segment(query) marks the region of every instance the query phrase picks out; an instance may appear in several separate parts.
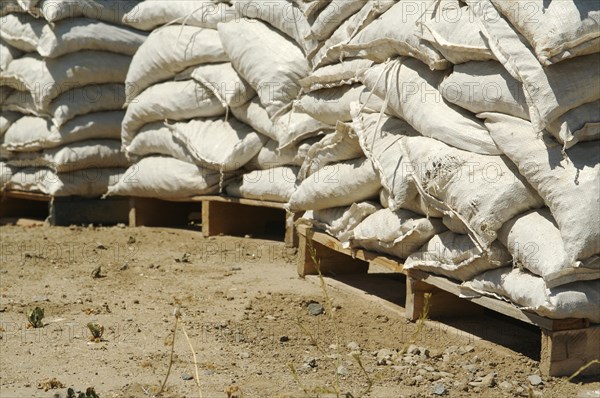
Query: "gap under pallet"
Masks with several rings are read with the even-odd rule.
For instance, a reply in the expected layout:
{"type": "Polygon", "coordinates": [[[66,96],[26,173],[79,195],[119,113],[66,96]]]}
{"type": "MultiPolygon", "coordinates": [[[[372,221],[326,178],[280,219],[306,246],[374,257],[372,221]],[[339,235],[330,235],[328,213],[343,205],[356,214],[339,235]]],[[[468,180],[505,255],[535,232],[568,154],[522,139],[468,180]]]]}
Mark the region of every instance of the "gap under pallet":
{"type": "MultiPolygon", "coordinates": [[[[419,271],[405,271],[401,262],[389,257],[362,250],[352,250],[344,248],[338,240],[322,232],[317,232],[305,225],[299,225],[297,229],[299,241],[298,272],[300,276],[313,275],[318,273],[317,266],[323,275],[366,274],[370,265],[382,266],[395,272],[406,275],[406,298],[405,313],[407,318],[415,322],[424,311],[427,303],[429,316],[433,318],[440,316],[455,316],[481,313],[484,308],[536,326],[541,330],[540,368],[545,376],[569,376],[593,360],[600,360],[600,325],[590,326],[586,319],[571,319],[555,320],[539,316],[531,312],[521,310],[510,303],[489,297],[460,298],[460,285],[448,279],[419,271]],[[319,261],[316,265],[313,256],[319,261]]],[[[600,366],[595,365],[588,368],[583,374],[600,375],[600,366]]]]}
{"type": "Polygon", "coordinates": [[[89,224],[96,224],[109,225],[127,222],[127,217],[129,209],[128,199],[119,197],[114,197],[106,199],[74,197],[52,197],[46,194],[18,191],[6,191],[1,194],[0,203],[0,218],[28,218],[45,219],[50,225],[61,226],[89,224]]]}

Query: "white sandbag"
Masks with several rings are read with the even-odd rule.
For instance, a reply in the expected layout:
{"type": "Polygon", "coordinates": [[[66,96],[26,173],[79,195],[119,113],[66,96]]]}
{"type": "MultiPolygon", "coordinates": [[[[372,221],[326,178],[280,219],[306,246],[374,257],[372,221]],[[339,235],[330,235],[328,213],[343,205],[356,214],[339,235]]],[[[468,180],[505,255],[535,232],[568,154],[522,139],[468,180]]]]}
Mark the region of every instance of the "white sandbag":
{"type": "Polygon", "coordinates": [[[8,65],[12,60],[20,57],[23,53],[22,51],[12,46],[0,39],[0,72],[1,72],[7,69],[8,65]]]}
{"type": "Polygon", "coordinates": [[[476,246],[468,235],[461,235],[447,231],[435,236],[416,252],[409,256],[404,264],[404,270],[415,269],[461,281],[466,281],[483,272],[509,265],[512,259],[510,253],[498,241],[494,242],[488,251],[483,252],[476,246]]]}
{"type": "Polygon", "coordinates": [[[444,12],[445,2],[439,2],[435,0],[404,0],[398,2],[375,21],[370,24],[359,33],[342,49],[344,56],[368,58],[377,62],[383,62],[391,58],[399,56],[409,56],[418,59],[428,65],[430,69],[446,69],[451,65],[428,41],[420,40],[417,36],[418,29],[417,22],[426,21],[432,18],[440,18],[444,12]]]}
{"type": "Polygon", "coordinates": [[[279,142],[279,149],[284,149],[291,145],[294,145],[305,139],[333,131],[333,127],[327,124],[321,122],[302,112],[297,112],[292,110],[278,118],[273,125],[271,135],[279,142]]]}
{"type": "Polygon", "coordinates": [[[366,4],[368,0],[332,0],[320,13],[311,27],[311,32],[309,36],[312,39],[322,41],[328,39],[343,22],[361,9],[366,4]]]}
{"type": "Polygon", "coordinates": [[[12,124],[16,122],[18,119],[22,117],[22,114],[21,114],[17,112],[2,111],[1,113],[0,111],[0,137],[3,137],[12,124]]]}
{"type": "Polygon", "coordinates": [[[410,176],[411,164],[403,152],[400,142],[407,136],[418,136],[419,134],[404,120],[374,113],[360,113],[360,108],[355,104],[352,109],[354,119],[352,124],[360,146],[365,155],[370,159],[378,173],[383,187],[390,194],[387,201],[388,207],[392,210],[403,208],[419,194],[410,176]]]}
{"type": "Polygon", "coordinates": [[[254,99],[240,106],[231,108],[231,111],[237,119],[251,126],[258,132],[276,141],[277,137],[273,128],[273,124],[266,110],[262,105],[259,98],[255,97],[254,99]]]}
{"type": "Polygon", "coordinates": [[[62,57],[54,59],[44,59],[38,55],[28,54],[11,62],[7,70],[0,75],[0,84],[5,84],[18,90],[31,92],[37,108],[45,109],[54,98],[67,91],[75,88],[95,84],[124,83],[131,58],[127,56],[108,52],[90,51],[82,51],[76,53],[68,54],[62,57]]]}
{"type": "Polygon", "coordinates": [[[138,0],[43,0],[39,5],[39,12],[44,19],[49,22],[55,22],[69,18],[84,17],[111,23],[117,25],[121,25],[124,15],[140,6],[140,4],[146,3],[138,0]]]}
{"type": "Polygon", "coordinates": [[[195,163],[194,159],[189,152],[179,141],[175,140],[171,129],[163,122],[158,122],[145,125],[135,136],[127,147],[123,148],[123,150],[129,159],[138,159],[146,156],[155,155],[162,155],[172,157],[179,160],[190,163],[195,163]]]}
{"type": "Polygon", "coordinates": [[[559,63],[550,68],[544,68],[539,62],[531,50],[505,19],[501,17],[489,0],[482,0],[473,3],[472,7],[478,15],[491,48],[497,58],[512,76],[523,84],[523,88],[529,108],[531,121],[537,131],[541,131],[551,122],[569,110],[586,103],[600,99],[600,81],[597,77],[596,71],[600,68],[600,57],[593,55],[582,56],[559,63]]]}
{"type": "Polygon", "coordinates": [[[428,219],[407,210],[399,210],[395,212],[388,209],[381,209],[368,217],[353,230],[351,244],[352,248],[361,248],[394,256],[403,259],[415,252],[435,235],[445,230],[440,219],[428,219]]]}
{"type": "Polygon", "coordinates": [[[489,61],[487,62],[469,62],[454,66],[453,72],[444,79],[440,85],[439,90],[446,101],[453,103],[474,113],[489,112],[503,113],[529,120],[529,110],[521,83],[513,78],[499,62],[489,61]]]}
{"type": "Polygon", "coordinates": [[[193,79],[202,84],[214,94],[222,102],[224,106],[238,107],[246,103],[256,96],[256,93],[248,83],[241,78],[233,68],[230,63],[222,63],[218,64],[207,64],[198,66],[191,70],[189,75],[193,79]]]}
{"type": "Polygon", "coordinates": [[[146,31],[150,31],[162,25],[173,23],[197,27],[216,29],[219,22],[227,22],[236,18],[238,14],[230,5],[224,2],[209,0],[181,0],[183,1],[171,0],[167,1],[161,0],[147,0],[143,1],[123,17],[123,23],[138,29],[146,31]]]}
{"type": "Polygon", "coordinates": [[[50,105],[48,111],[54,125],[59,127],[77,116],[95,112],[121,110],[125,102],[125,86],[122,84],[103,84],[86,86],[67,91],[56,98],[50,105]]]}
{"type": "Polygon", "coordinates": [[[170,126],[175,139],[182,143],[187,149],[198,164],[209,169],[224,172],[234,171],[241,168],[257,154],[267,141],[267,137],[253,131],[251,127],[232,118],[227,121],[222,119],[206,120],[196,119],[183,123],[176,123],[170,126]]]}
{"type": "Polygon", "coordinates": [[[551,123],[547,125],[547,131],[551,133],[557,140],[563,144],[565,149],[570,148],[577,143],[587,141],[600,140],[600,99],[580,106],[571,110],[558,118],[551,123]]]}
{"type": "Polygon", "coordinates": [[[296,167],[286,167],[272,168],[268,170],[256,170],[246,174],[228,184],[225,189],[227,196],[275,202],[284,203],[288,202],[296,187],[296,178],[299,169],[296,167]]]}
{"type": "Polygon", "coordinates": [[[417,32],[418,37],[430,43],[437,50],[442,54],[444,58],[454,64],[459,64],[471,61],[481,61],[494,60],[495,57],[490,49],[481,32],[481,28],[477,18],[468,6],[461,7],[458,0],[445,0],[445,5],[443,17],[430,19],[419,23],[420,28],[417,32]]]}
{"type": "Polygon", "coordinates": [[[117,140],[91,140],[72,143],[68,145],[50,149],[45,149],[42,153],[35,152],[13,153],[13,155],[7,158],[6,162],[13,166],[20,167],[38,167],[47,168],[53,171],[61,173],[71,172],[85,169],[98,168],[120,168],[128,166],[128,162],[125,156],[120,150],[120,142],[117,140]]]}
{"type": "Polygon", "coordinates": [[[278,149],[279,144],[272,139],[268,141],[255,157],[246,164],[245,169],[250,170],[265,170],[285,166],[301,166],[311,147],[318,141],[318,137],[313,137],[301,142],[296,146],[289,146],[282,150],[278,149]]]}
{"type": "Polygon", "coordinates": [[[0,16],[4,16],[10,13],[23,13],[25,12],[18,3],[17,0],[8,0],[0,2],[0,16]]]}
{"type": "Polygon", "coordinates": [[[565,250],[559,229],[549,210],[545,208],[529,212],[518,216],[507,222],[498,233],[498,240],[507,247],[514,259],[514,264],[529,271],[534,274],[542,277],[549,288],[555,287],[576,281],[600,279],[600,256],[595,255],[583,261],[571,261],[565,250]]]}
{"type": "Polygon", "coordinates": [[[17,14],[13,13],[2,17],[2,21],[0,24],[0,35],[3,41],[16,48],[24,52],[36,52],[40,38],[47,26],[46,22],[35,18],[29,14],[21,13],[17,14]]]}
{"type": "Polygon", "coordinates": [[[230,59],[233,66],[243,78],[254,88],[267,112],[271,118],[286,109],[297,96],[300,90],[298,80],[308,75],[309,71],[308,62],[300,48],[289,39],[262,22],[243,19],[242,20],[219,24],[218,29],[223,46],[230,59]]]}
{"type": "Polygon", "coordinates": [[[341,241],[343,245],[347,246],[355,228],[370,215],[381,209],[378,203],[371,202],[363,202],[359,203],[354,203],[350,206],[333,208],[306,212],[298,223],[311,225],[316,228],[322,230],[341,241]]]}
{"type": "Polygon", "coordinates": [[[566,251],[571,261],[584,260],[600,252],[600,176],[600,141],[580,143],[569,150],[565,159],[558,144],[553,147],[535,132],[529,122],[506,115],[486,113],[481,116],[486,118],[486,124],[490,129],[493,138],[506,155],[518,166],[520,172],[544,199],[559,227],[566,251]]]}
{"type": "Polygon", "coordinates": [[[303,50],[306,55],[315,50],[318,45],[318,41],[306,38],[311,34],[311,27],[310,22],[298,6],[294,3],[288,0],[273,0],[266,2],[258,2],[254,0],[232,0],[232,5],[239,15],[251,19],[261,20],[294,40],[303,50]]]}
{"type": "Polygon", "coordinates": [[[33,11],[33,10],[39,2],[41,0],[17,0],[17,2],[21,7],[24,11],[33,11]]]}
{"type": "Polygon", "coordinates": [[[342,123],[338,123],[335,132],[329,133],[312,146],[304,157],[304,161],[299,174],[299,179],[303,180],[316,173],[328,165],[348,160],[356,159],[364,156],[363,152],[358,141],[358,138],[349,124],[342,123]]]}
{"type": "Polygon", "coordinates": [[[473,296],[473,292],[507,300],[524,310],[533,312],[539,315],[553,319],[581,318],[588,319],[594,323],[600,323],[600,281],[593,281],[577,282],[553,288],[548,288],[543,279],[521,270],[507,267],[490,271],[477,276],[473,280],[463,284],[463,295],[468,296],[473,296]]]}
{"type": "Polygon", "coordinates": [[[448,229],[448,230],[456,234],[463,235],[469,235],[469,229],[457,215],[453,214],[445,214],[441,220],[448,229]]]}
{"type": "Polygon", "coordinates": [[[199,166],[168,157],[158,156],[153,156],[142,159],[127,170],[117,184],[109,188],[107,195],[112,196],[123,196],[146,197],[168,200],[187,200],[196,196],[214,194],[219,192],[220,173],[203,168],[199,166]]]}
{"type": "Polygon", "coordinates": [[[335,126],[338,121],[343,122],[348,122],[352,120],[350,112],[350,104],[359,100],[366,87],[360,84],[350,85],[313,91],[304,95],[294,103],[294,109],[300,112],[306,113],[317,120],[329,125],[335,126]]]}
{"type": "Polygon", "coordinates": [[[17,170],[11,166],[10,166],[4,162],[0,161],[0,191],[2,191],[5,184],[9,182],[13,175],[17,170]]]}
{"type": "Polygon", "coordinates": [[[517,2],[506,0],[492,0],[492,2],[504,17],[524,36],[534,49],[538,59],[543,65],[547,65],[578,56],[600,52],[600,8],[596,2],[584,0],[565,0],[548,2],[543,0],[537,0],[526,2],[517,2]]]}
{"type": "Polygon", "coordinates": [[[318,210],[335,207],[348,206],[353,203],[368,200],[378,195],[381,185],[378,177],[370,161],[364,158],[352,160],[327,166],[316,173],[310,178],[304,180],[293,194],[286,206],[289,211],[294,212],[305,210],[318,210]]]}
{"type": "Polygon", "coordinates": [[[121,122],[124,115],[124,111],[103,112],[91,113],[74,118],[59,128],[54,126],[46,119],[38,117],[24,116],[14,122],[5,134],[4,141],[2,148],[12,151],[25,152],[32,152],[80,141],[95,139],[121,139],[121,122]]]}
{"type": "Polygon", "coordinates": [[[296,5],[301,9],[305,16],[313,18],[316,18],[319,14],[332,0],[293,0],[296,5]]]}
{"type": "Polygon", "coordinates": [[[355,14],[342,23],[329,38],[325,41],[314,55],[310,57],[313,65],[319,67],[337,62],[342,58],[343,50],[343,46],[356,36],[359,32],[367,26],[396,3],[396,0],[379,0],[375,1],[367,1],[365,5],[355,14]]]}
{"type": "Polygon", "coordinates": [[[178,121],[199,117],[213,117],[225,114],[225,109],[219,100],[208,90],[202,85],[192,80],[176,81],[160,83],[152,86],[143,92],[132,102],[128,105],[122,125],[123,129],[122,134],[124,146],[128,145],[133,137],[142,126],[149,123],[168,119],[178,121]]]}
{"type": "Polygon", "coordinates": [[[178,73],[191,66],[206,63],[214,63],[227,62],[228,58],[224,51],[218,34],[216,30],[199,28],[191,26],[183,26],[174,25],[163,27],[152,32],[134,55],[126,78],[127,92],[127,101],[130,102],[144,90],[153,84],[172,78],[178,73]]]}
{"type": "Polygon", "coordinates": [[[360,82],[359,75],[373,65],[373,61],[362,59],[353,59],[345,60],[339,63],[334,64],[321,67],[315,70],[308,76],[300,80],[299,82],[304,92],[306,93],[317,90],[355,84],[360,82]]]}
{"type": "Polygon", "coordinates": [[[102,196],[110,186],[116,183],[123,174],[125,169],[104,168],[100,169],[90,169],[80,170],[63,174],[54,172],[45,168],[30,168],[20,169],[14,173],[9,182],[5,185],[5,189],[44,193],[53,197],[61,197],[76,196],[93,198],[102,196]]]}
{"type": "Polygon", "coordinates": [[[538,208],[543,205],[543,201],[536,192],[519,173],[515,165],[504,156],[486,156],[459,150],[427,137],[405,137],[401,142],[402,150],[411,161],[413,167],[410,173],[420,193],[431,206],[446,214],[452,214],[462,221],[469,229],[469,234],[482,250],[486,250],[497,237],[497,232],[505,222],[529,209],[538,208]]]}
{"type": "Polygon", "coordinates": [[[39,39],[37,49],[38,53],[44,57],[56,58],[66,54],[84,50],[108,51],[126,55],[133,56],[138,48],[146,40],[146,35],[126,27],[112,25],[108,23],[86,18],[70,18],[59,22],[54,26],[46,25],[39,39]]]}
{"type": "Polygon", "coordinates": [[[490,136],[483,123],[467,112],[456,106],[445,102],[437,88],[444,76],[443,72],[431,71],[418,60],[407,58],[400,58],[386,64],[376,65],[362,74],[361,79],[367,88],[371,90],[380,98],[389,98],[389,105],[397,116],[405,120],[424,136],[431,137],[460,149],[486,155],[496,155],[501,153],[490,136]]]}
{"type": "MultiPolygon", "coordinates": [[[[396,209],[397,210],[401,209],[408,210],[414,213],[431,218],[441,218],[445,226],[450,229],[445,221],[446,216],[441,212],[427,203],[427,201],[418,193],[411,199],[405,200],[400,208],[396,209]]],[[[390,193],[385,189],[381,189],[379,196],[379,201],[384,208],[391,208],[390,201],[390,193]]],[[[463,230],[468,231],[467,230],[463,225],[463,230]]],[[[464,234],[469,233],[465,231],[464,234]]]]}

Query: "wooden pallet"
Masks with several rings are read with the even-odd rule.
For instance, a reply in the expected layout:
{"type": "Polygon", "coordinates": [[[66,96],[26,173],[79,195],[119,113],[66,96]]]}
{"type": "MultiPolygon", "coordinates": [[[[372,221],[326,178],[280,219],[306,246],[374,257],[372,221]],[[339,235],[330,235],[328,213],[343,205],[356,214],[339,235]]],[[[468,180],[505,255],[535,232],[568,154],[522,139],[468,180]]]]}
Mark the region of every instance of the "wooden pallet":
{"type": "Polygon", "coordinates": [[[0,200],[0,218],[30,218],[45,219],[50,225],[59,226],[90,224],[99,224],[108,225],[126,222],[129,208],[126,198],[115,197],[106,199],[73,197],[52,197],[46,194],[18,191],[4,191],[0,200]]]}
{"type": "MultiPolygon", "coordinates": [[[[338,274],[367,273],[370,265],[380,265],[406,276],[406,295],[405,314],[408,319],[415,321],[423,314],[427,304],[429,318],[438,318],[480,314],[486,309],[538,327],[541,331],[541,354],[540,369],[545,376],[571,376],[583,366],[594,360],[600,360],[600,325],[590,326],[588,320],[576,319],[555,320],[539,316],[531,312],[524,311],[507,302],[490,297],[460,298],[460,284],[445,278],[414,270],[404,270],[401,262],[390,257],[363,250],[352,250],[344,248],[338,240],[324,233],[315,231],[309,227],[301,225],[297,229],[299,241],[298,272],[300,276],[313,275],[319,273],[313,257],[317,258],[319,263],[318,267],[323,275],[338,274]]],[[[600,375],[600,366],[595,365],[588,368],[583,374],[600,375]]]]}
{"type": "Polygon", "coordinates": [[[297,237],[294,231],[297,215],[286,212],[282,203],[222,196],[201,196],[202,206],[202,230],[205,237],[222,235],[243,236],[247,235],[270,236],[279,236],[284,234],[284,240],[287,247],[298,247],[297,237]]]}
{"type": "Polygon", "coordinates": [[[168,201],[151,198],[129,197],[129,227],[139,227],[143,226],[152,227],[187,227],[191,221],[200,221],[201,209],[201,202],[200,198],[192,198],[185,201],[168,201]]]}

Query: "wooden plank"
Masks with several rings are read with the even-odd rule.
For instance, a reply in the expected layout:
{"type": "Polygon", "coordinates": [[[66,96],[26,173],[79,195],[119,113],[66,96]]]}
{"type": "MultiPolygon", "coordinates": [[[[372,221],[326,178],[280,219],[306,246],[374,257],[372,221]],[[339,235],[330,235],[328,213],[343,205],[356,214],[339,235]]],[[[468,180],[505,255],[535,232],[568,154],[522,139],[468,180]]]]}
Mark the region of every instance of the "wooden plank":
{"type": "Polygon", "coordinates": [[[416,321],[426,313],[428,318],[452,317],[470,315],[478,315],[483,314],[484,308],[466,300],[462,299],[455,295],[432,285],[408,277],[406,285],[406,317],[412,321],[416,321]]]}
{"type": "Polygon", "coordinates": [[[345,253],[335,250],[328,246],[314,240],[312,236],[312,229],[302,228],[302,231],[298,230],[299,241],[297,261],[297,271],[300,276],[313,275],[318,274],[318,268],[325,275],[352,274],[368,272],[369,263],[359,259],[353,258],[345,253]]]}
{"type": "Polygon", "coordinates": [[[3,195],[9,198],[28,200],[31,201],[50,202],[50,196],[42,193],[31,192],[19,191],[5,191],[3,195]]]}
{"type": "Polygon", "coordinates": [[[129,210],[129,205],[128,198],[117,197],[113,197],[105,199],[92,199],[76,197],[54,197],[50,202],[48,222],[51,225],[59,226],[97,224],[110,225],[127,222],[129,210]]]}
{"type": "Polygon", "coordinates": [[[312,240],[321,244],[333,250],[351,257],[367,262],[383,266],[395,272],[402,272],[403,268],[403,264],[396,259],[386,256],[360,249],[354,249],[344,248],[339,240],[325,233],[312,230],[312,228],[306,225],[301,225],[297,227],[297,233],[304,236],[308,233],[312,234],[312,240]]]}
{"type": "MultiPolygon", "coordinates": [[[[469,301],[487,308],[494,311],[521,321],[529,323],[548,330],[565,330],[586,327],[587,323],[584,319],[577,319],[555,320],[543,317],[528,311],[523,311],[510,303],[495,298],[484,296],[469,298],[462,298],[463,302],[469,301]]],[[[461,290],[460,285],[443,277],[432,275],[425,272],[414,270],[409,270],[408,275],[417,280],[421,281],[457,296],[461,296],[461,290]]]]}
{"type": "MultiPolygon", "coordinates": [[[[597,325],[583,329],[556,331],[549,331],[542,328],[542,336],[541,359],[540,368],[543,374],[556,377],[572,375],[584,366],[593,361],[600,361],[600,325],[597,325]]],[[[594,364],[581,373],[584,375],[600,375],[600,365],[594,364]]]]}
{"type": "Polygon", "coordinates": [[[242,198],[238,198],[223,196],[204,196],[199,198],[200,200],[205,201],[219,202],[228,203],[234,203],[251,206],[262,207],[274,208],[283,210],[285,204],[281,203],[266,201],[242,198]]]}
{"type": "Polygon", "coordinates": [[[188,226],[191,214],[200,211],[201,202],[195,201],[186,202],[178,201],[167,201],[151,198],[130,197],[129,200],[129,213],[128,218],[130,227],[139,227],[143,226],[152,227],[175,227],[188,226]]]}
{"type": "Polygon", "coordinates": [[[202,229],[204,237],[223,235],[238,236],[253,235],[271,238],[284,235],[284,241],[287,247],[297,247],[297,240],[295,232],[295,221],[300,216],[284,211],[284,204],[272,202],[220,196],[208,196],[202,198],[202,229]]]}

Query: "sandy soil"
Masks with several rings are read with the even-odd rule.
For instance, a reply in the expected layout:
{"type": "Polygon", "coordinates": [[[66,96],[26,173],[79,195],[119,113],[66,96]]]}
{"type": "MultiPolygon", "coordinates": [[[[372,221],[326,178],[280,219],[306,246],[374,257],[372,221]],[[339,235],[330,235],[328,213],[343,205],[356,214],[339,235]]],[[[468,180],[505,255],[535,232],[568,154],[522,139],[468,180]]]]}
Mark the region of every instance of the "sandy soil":
{"type": "Polygon", "coordinates": [[[198,397],[194,361],[187,340],[178,328],[173,348],[174,311],[177,307],[197,357],[202,396],[208,397],[255,397],[333,396],[356,397],[499,396],[600,397],[600,382],[582,378],[571,384],[564,379],[545,379],[534,387],[528,377],[538,373],[536,330],[488,317],[471,324],[485,337],[489,330],[508,341],[509,348],[487,343],[442,324],[430,322],[421,328],[405,320],[400,312],[338,288],[328,288],[333,310],[312,316],[307,307],[311,303],[327,304],[318,279],[302,280],[295,272],[295,253],[278,242],[226,237],[203,239],[198,231],[189,230],[74,227],[67,228],[0,226],[0,397],[66,397],[67,387],[82,391],[92,386],[100,397],[154,397],[166,374],[172,347],[175,356],[164,397],[198,397]],[[28,328],[26,312],[35,306],[45,309],[44,328],[28,328]],[[105,329],[101,342],[91,342],[87,323],[100,323],[105,329]],[[501,331],[493,322],[505,322],[507,328],[501,331]],[[52,387],[43,382],[55,378],[59,383],[52,387]],[[99,266],[101,278],[91,276],[99,266]]]}

